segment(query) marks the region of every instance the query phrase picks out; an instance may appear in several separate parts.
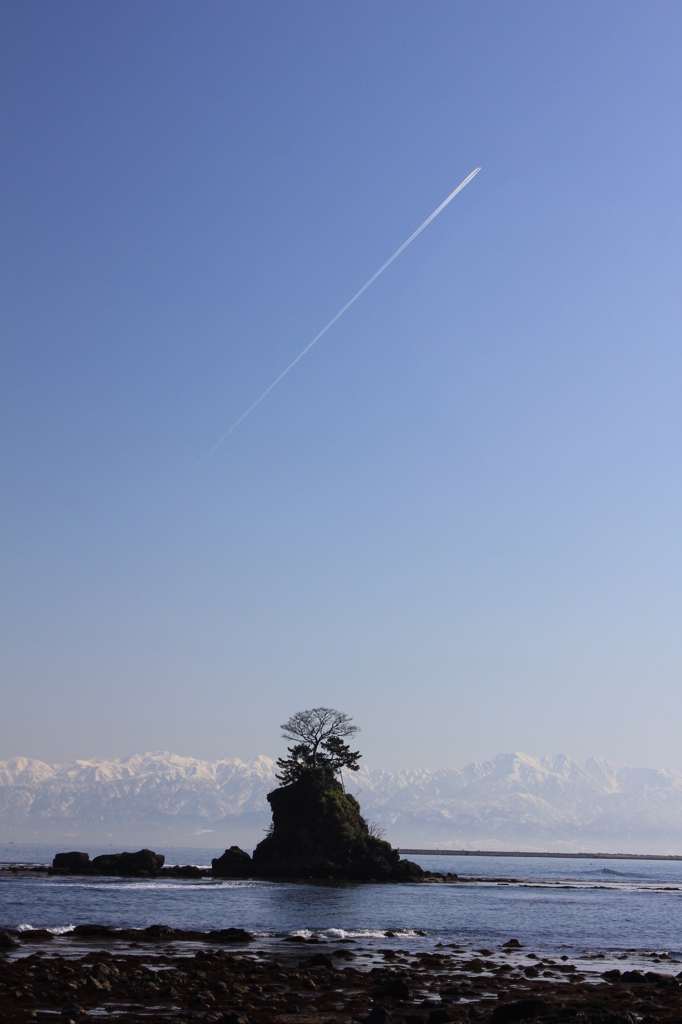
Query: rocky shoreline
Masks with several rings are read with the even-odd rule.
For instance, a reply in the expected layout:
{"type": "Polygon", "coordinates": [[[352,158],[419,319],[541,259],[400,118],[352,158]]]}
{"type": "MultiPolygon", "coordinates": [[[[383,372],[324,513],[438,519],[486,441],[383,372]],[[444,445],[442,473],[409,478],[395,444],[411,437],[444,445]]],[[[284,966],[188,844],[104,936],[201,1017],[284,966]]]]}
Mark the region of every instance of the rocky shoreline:
{"type": "Polygon", "coordinates": [[[604,970],[603,955],[594,955],[588,964],[571,962],[568,957],[539,957],[512,940],[495,950],[467,950],[452,943],[426,952],[393,947],[368,949],[349,939],[338,945],[291,936],[268,949],[257,948],[258,940],[237,928],[216,932],[181,932],[162,925],[143,930],[120,930],[101,925],[82,925],[70,934],[74,952],[65,952],[65,936],[56,941],[45,932],[3,933],[0,943],[0,1019],[4,1022],[59,1020],[76,1024],[107,1014],[122,1022],[233,1024],[353,1024],[442,1024],[462,1022],[505,1024],[533,1019],[538,1024],[654,1024],[672,1024],[682,1019],[682,971],[664,955],[649,954],[654,970],[604,970]]]}

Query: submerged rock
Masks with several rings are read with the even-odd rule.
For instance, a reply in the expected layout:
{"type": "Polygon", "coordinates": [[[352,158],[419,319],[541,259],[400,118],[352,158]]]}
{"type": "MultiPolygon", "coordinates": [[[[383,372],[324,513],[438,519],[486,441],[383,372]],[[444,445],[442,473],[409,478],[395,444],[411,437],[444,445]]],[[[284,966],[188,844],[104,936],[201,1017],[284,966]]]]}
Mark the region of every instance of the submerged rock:
{"type": "Polygon", "coordinates": [[[369,881],[416,881],[423,877],[422,869],[412,862],[400,860],[399,853],[385,841],[370,835],[368,827],[360,812],[360,805],[354,797],[346,793],[338,780],[325,770],[313,769],[296,781],[271,792],[267,798],[272,808],[273,820],[272,830],[256,848],[253,855],[253,872],[260,877],[305,878],[369,881]]]}
{"type": "Polygon", "coordinates": [[[93,858],[92,867],[97,874],[108,876],[141,877],[156,875],[164,865],[165,859],[164,855],[157,854],[147,848],[134,853],[127,852],[103,855],[93,858]]]}

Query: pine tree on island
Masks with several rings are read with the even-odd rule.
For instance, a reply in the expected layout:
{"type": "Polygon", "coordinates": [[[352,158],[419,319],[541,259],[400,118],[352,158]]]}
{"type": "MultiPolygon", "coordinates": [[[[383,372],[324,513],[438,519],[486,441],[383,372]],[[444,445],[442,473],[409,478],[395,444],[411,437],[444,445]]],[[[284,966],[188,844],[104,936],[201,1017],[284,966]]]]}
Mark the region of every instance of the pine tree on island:
{"type": "Polygon", "coordinates": [[[357,751],[351,751],[349,745],[344,742],[344,738],[352,736],[360,731],[358,726],[352,724],[352,720],[348,715],[328,708],[320,707],[306,711],[298,712],[281,726],[283,738],[299,742],[288,748],[289,757],[278,759],[277,765],[280,770],[276,777],[285,785],[298,781],[308,772],[318,769],[342,781],[341,770],[358,771],[361,754],[357,751]]]}
{"type": "Polygon", "coordinates": [[[346,741],[360,731],[347,714],[326,707],[318,707],[296,713],[282,725],[282,737],[294,743],[277,763],[281,786],[267,795],[274,818],[266,836],[254,850],[253,859],[235,846],[213,862],[213,874],[220,876],[287,878],[341,879],[364,881],[420,881],[424,874],[419,866],[401,858],[388,842],[372,834],[361,813],[358,801],[344,789],[342,772],[359,770],[360,751],[352,751],[346,741]]]}

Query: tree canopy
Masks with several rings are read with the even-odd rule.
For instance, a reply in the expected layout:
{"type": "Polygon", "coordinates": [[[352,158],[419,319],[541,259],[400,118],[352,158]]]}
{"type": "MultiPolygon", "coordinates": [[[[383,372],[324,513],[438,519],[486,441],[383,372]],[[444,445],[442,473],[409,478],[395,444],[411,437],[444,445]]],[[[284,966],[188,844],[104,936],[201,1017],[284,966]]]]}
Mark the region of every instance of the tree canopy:
{"type": "Polygon", "coordinates": [[[288,748],[288,757],[278,759],[277,765],[280,770],[277,777],[285,784],[296,781],[310,771],[323,770],[336,777],[344,768],[356,772],[359,768],[358,760],[361,756],[359,751],[352,751],[344,739],[357,733],[359,729],[348,715],[330,708],[318,707],[297,713],[281,726],[283,738],[294,741],[294,745],[288,748]]]}

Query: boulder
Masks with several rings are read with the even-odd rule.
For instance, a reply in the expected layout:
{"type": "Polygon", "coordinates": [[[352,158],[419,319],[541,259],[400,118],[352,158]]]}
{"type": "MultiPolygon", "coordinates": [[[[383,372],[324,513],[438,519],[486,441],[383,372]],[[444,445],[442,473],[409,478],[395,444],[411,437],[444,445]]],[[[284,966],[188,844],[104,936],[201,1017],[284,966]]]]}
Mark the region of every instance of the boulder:
{"type": "Polygon", "coordinates": [[[6,931],[0,931],[0,949],[6,949],[18,947],[21,944],[16,940],[6,931]]]}
{"type": "Polygon", "coordinates": [[[156,876],[166,861],[164,856],[147,849],[143,849],[134,853],[127,852],[103,855],[93,858],[92,867],[96,874],[107,876],[138,877],[156,876]]]}
{"type": "Polygon", "coordinates": [[[93,867],[88,853],[77,851],[57,853],[54,858],[52,864],[52,872],[58,874],[63,874],[84,875],[93,873],[93,867]]]}
{"type": "Polygon", "coordinates": [[[233,845],[220,857],[212,859],[212,873],[215,877],[228,878],[249,878],[253,872],[253,862],[248,853],[233,845]]]}

